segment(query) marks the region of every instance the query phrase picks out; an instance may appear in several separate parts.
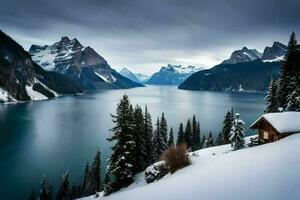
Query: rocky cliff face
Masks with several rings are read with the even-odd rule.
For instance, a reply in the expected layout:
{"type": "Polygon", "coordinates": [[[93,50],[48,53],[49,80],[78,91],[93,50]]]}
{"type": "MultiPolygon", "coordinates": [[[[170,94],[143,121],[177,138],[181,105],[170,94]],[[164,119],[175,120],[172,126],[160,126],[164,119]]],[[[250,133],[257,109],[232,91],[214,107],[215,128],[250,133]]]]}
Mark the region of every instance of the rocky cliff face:
{"type": "Polygon", "coordinates": [[[247,47],[243,47],[242,49],[234,51],[231,55],[229,59],[223,61],[222,64],[234,64],[244,62],[249,62],[258,59],[262,56],[262,53],[259,52],[255,49],[248,49],[247,47]]]}
{"type": "Polygon", "coordinates": [[[81,87],[63,75],[54,72],[52,73],[47,72],[40,68],[37,64],[33,62],[30,55],[16,42],[6,34],[0,30],[0,100],[2,102],[23,101],[53,98],[60,94],[74,94],[83,92],[81,87]]]}
{"type": "Polygon", "coordinates": [[[287,50],[287,46],[279,42],[274,42],[272,46],[273,47],[266,47],[264,50],[263,54],[261,58],[264,61],[275,61],[280,59],[282,60],[287,50]]]}
{"type": "Polygon", "coordinates": [[[101,56],[93,49],[90,47],[85,47],[75,38],[71,40],[67,37],[62,37],[60,41],[53,44],[49,46],[48,45],[44,46],[32,45],[29,51],[34,61],[35,62],[43,67],[45,70],[58,72],[64,74],[73,80],[77,82],[82,85],[85,90],[111,89],[136,87],[138,86],[143,86],[130,80],[123,79],[125,78],[117,76],[123,80],[121,85],[115,76],[113,71],[105,59],[101,56]]]}

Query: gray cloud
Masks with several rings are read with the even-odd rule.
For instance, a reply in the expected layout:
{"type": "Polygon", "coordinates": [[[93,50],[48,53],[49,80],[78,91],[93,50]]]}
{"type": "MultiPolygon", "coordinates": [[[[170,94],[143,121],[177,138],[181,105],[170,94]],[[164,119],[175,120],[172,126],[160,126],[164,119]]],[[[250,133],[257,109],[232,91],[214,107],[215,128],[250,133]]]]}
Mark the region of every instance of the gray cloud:
{"type": "Polygon", "coordinates": [[[287,0],[283,1],[275,0],[253,0],[249,1],[235,0],[187,0],[127,0],[40,0],[0,0],[0,25],[2,29],[12,36],[28,49],[32,43],[45,44],[50,44],[58,40],[63,34],[78,38],[85,45],[90,45],[106,58],[113,67],[118,68],[126,66],[137,71],[150,72],[158,68],[163,64],[171,63],[189,65],[205,65],[209,67],[228,57],[232,50],[246,46],[260,50],[267,45],[272,45],[273,40],[287,42],[289,35],[292,30],[300,33],[300,0],[287,0]]]}

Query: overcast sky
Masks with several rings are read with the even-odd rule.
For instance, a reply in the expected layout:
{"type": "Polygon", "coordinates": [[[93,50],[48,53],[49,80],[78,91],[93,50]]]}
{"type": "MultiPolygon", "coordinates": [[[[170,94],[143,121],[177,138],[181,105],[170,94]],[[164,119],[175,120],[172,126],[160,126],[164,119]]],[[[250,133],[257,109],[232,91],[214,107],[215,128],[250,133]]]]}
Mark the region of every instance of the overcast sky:
{"type": "Polygon", "coordinates": [[[271,46],[274,40],[286,43],[292,30],[298,34],[300,39],[300,0],[193,0],[34,0],[0,0],[0,28],[19,42],[25,49],[29,49],[31,44],[51,44],[59,40],[63,36],[75,37],[85,46],[91,46],[110,63],[113,68],[119,69],[126,67],[137,72],[151,73],[167,63],[211,67],[230,56],[231,52],[244,46],[262,51],[265,46],[271,46]]]}

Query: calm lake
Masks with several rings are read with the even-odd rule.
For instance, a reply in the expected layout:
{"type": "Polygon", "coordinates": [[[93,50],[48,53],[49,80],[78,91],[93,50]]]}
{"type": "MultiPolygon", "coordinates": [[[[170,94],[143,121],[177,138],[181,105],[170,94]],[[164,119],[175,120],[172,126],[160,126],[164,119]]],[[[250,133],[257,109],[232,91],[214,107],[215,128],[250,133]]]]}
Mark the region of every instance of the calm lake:
{"type": "Polygon", "coordinates": [[[176,86],[146,86],[148,87],[125,90],[111,90],[77,96],[68,96],[59,98],[55,100],[34,102],[14,105],[0,105],[0,177],[1,199],[27,199],[32,186],[38,192],[40,179],[44,173],[53,186],[53,190],[56,191],[58,183],[64,171],[70,170],[72,180],[79,182],[83,173],[85,162],[92,160],[98,147],[102,153],[102,166],[106,165],[105,161],[110,151],[110,145],[105,139],[110,136],[109,130],[112,126],[110,113],[115,113],[116,106],[123,94],[127,94],[133,104],[147,105],[154,121],[164,111],[169,126],[173,127],[176,134],[180,122],[186,122],[187,118],[195,114],[201,125],[201,134],[208,134],[211,130],[215,135],[220,131],[225,113],[233,107],[235,112],[239,112],[247,127],[247,135],[255,134],[248,127],[263,111],[265,107],[264,95],[260,94],[227,93],[215,92],[207,92],[178,90],[176,86]]]}

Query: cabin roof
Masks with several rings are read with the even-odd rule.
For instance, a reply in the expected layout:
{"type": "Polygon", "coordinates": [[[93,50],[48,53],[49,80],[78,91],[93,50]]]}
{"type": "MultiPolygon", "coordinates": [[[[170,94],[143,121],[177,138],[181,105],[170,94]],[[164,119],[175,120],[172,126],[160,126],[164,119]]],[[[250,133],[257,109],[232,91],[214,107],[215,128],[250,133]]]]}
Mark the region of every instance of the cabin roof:
{"type": "Polygon", "coordinates": [[[249,127],[253,129],[257,128],[258,123],[262,120],[266,120],[272,127],[276,129],[278,133],[283,133],[281,134],[288,133],[293,133],[300,132],[300,112],[283,112],[279,113],[268,113],[263,115],[254,122],[254,123],[249,127]]]}

